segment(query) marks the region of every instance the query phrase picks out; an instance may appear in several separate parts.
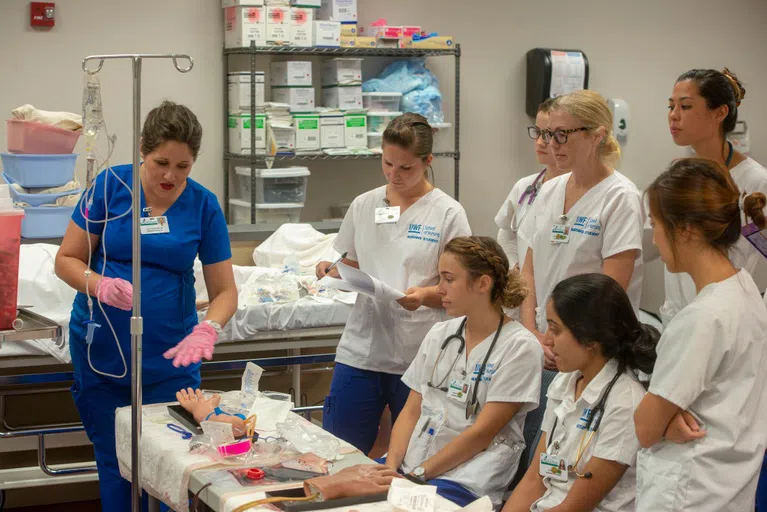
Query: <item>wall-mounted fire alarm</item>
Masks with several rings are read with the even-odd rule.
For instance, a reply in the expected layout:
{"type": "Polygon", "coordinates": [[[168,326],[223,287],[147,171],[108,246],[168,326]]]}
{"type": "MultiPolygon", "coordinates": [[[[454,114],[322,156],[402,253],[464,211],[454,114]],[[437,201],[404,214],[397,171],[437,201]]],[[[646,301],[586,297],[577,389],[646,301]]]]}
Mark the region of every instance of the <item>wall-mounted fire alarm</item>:
{"type": "Polygon", "coordinates": [[[47,2],[30,2],[30,22],[32,27],[42,27],[49,28],[55,26],[55,3],[47,2]]]}

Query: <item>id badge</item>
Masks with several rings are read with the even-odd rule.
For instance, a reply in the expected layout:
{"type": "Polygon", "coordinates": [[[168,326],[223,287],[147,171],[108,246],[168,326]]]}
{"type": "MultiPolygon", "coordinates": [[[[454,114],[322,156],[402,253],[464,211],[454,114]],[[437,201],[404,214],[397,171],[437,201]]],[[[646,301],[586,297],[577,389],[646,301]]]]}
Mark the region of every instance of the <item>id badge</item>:
{"type": "Polygon", "coordinates": [[[400,206],[395,206],[393,207],[382,207],[376,208],[375,213],[375,224],[384,224],[395,223],[399,220],[400,216],[400,206]]]}
{"type": "Polygon", "coordinates": [[[140,220],[140,230],[141,234],[145,235],[169,233],[170,231],[168,221],[166,216],[160,216],[156,217],[142,217],[140,220]]]}
{"type": "Polygon", "coordinates": [[[570,230],[570,226],[566,224],[554,224],[551,231],[550,242],[552,244],[556,244],[569,243],[570,230]]]}
{"type": "Polygon", "coordinates": [[[564,482],[568,482],[568,476],[567,463],[564,458],[546,453],[541,453],[539,472],[540,476],[545,477],[549,477],[554,480],[564,482]]]}
{"type": "Polygon", "coordinates": [[[460,403],[465,403],[468,397],[469,391],[469,384],[463,380],[459,379],[452,379],[448,388],[447,397],[456,401],[460,403]]]}
{"type": "Polygon", "coordinates": [[[758,227],[755,224],[751,223],[742,228],[742,235],[765,257],[767,257],[767,229],[760,231],[758,227]]]}

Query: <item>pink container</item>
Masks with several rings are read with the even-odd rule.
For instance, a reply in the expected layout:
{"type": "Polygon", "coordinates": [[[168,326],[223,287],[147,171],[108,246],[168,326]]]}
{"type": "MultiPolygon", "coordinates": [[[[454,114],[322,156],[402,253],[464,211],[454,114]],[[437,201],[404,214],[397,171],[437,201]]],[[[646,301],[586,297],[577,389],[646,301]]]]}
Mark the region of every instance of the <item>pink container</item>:
{"type": "Polygon", "coordinates": [[[19,209],[0,210],[0,330],[10,330],[17,315],[17,305],[20,249],[21,225],[25,210],[19,209]]]}
{"type": "Polygon", "coordinates": [[[61,154],[72,153],[81,131],[73,131],[39,123],[12,119],[7,121],[7,143],[8,151],[12,153],[37,154],[61,154]]]}

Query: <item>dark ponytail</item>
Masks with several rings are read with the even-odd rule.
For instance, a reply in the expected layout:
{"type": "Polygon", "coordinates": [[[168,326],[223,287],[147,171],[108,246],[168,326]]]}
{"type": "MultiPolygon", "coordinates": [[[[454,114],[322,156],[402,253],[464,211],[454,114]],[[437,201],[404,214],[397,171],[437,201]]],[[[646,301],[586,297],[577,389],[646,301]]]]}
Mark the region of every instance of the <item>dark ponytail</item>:
{"type": "Polygon", "coordinates": [[[603,274],[593,273],[574,276],[562,281],[554,288],[551,297],[553,307],[565,326],[570,330],[577,341],[583,345],[598,344],[604,357],[618,360],[620,368],[648,374],[652,373],[656,357],[656,347],[660,334],[655,328],[640,323],[625,291],[614,279],[603,274]]]}

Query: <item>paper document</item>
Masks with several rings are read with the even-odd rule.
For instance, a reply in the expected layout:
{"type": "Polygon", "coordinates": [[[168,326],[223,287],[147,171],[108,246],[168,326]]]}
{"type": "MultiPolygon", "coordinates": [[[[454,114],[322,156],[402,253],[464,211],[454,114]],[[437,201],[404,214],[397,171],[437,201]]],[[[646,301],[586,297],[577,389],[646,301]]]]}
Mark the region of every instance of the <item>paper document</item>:
{"type": "Polygon", "coordinates": [[[331,287],[345,291],[361,293],[379,300],[386,301],[395,301],[406,296],[402,292],[356,268],[344,264],[339,262],[336,267],[341,278],[338,279],[328,276],[323,277],[318,283],[322,285],[331,287]]]}
{"type": "Polygon", "coordinates": [[[583,89],[585,84],[585,61],[582,52],[568,52],[551,50],[552,71],[550,93],[550,97],[554,98],[572,92],[583,89]]]}

